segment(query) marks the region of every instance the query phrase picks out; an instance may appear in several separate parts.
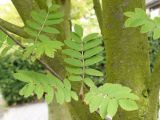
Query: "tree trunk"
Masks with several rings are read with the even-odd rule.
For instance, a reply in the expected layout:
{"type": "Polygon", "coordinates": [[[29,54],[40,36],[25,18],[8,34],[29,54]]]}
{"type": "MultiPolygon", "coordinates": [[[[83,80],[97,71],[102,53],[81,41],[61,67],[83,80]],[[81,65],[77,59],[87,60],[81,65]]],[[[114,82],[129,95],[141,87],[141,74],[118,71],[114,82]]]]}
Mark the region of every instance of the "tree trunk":
{"type": "Polygon", "coordinates": [[[133,89],[134,92],[138,95],[139,95],[140,99],[138,102],[139,104],[139,110],[131,112],[127,112],[120,109],[119,110],[118,114],[114,117],[114,120],[157,120],[157,110],[150,112],[151,108],[157,108],[158,103],[157,103],[158,94],[157,90],[152,92],[155,95],[152,95],[152,101],[156,102],[155,104],[149,104],[151,99],[149,99],[151,95],[151,93],[148,97],[148,87],[147,83],[149,83],[150,79],[150,73],[149,46],[148,41],[146,35],[144,35],[140,34],[139,29],[133,28],[124,28],[125,17],[123,16],[124,12],[128,11],[132,11],[136,8],[144,8],[145,2],[144,0],[103,0],[102,5],[103,3],[103,18],[104,24],[103,28],[104,32],[104,38],[106,53],[106,58],[107,62],[106,66],[107,78],[107,82],[116,83],[120,83],[124,85],[128,86],[133,89]]]}

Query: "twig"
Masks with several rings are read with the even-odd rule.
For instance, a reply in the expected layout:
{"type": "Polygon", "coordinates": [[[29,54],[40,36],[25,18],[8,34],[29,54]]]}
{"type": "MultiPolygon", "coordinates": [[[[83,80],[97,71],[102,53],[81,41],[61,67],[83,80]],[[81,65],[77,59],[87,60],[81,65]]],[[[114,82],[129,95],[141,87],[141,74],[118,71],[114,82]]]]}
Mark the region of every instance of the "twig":
{"type": "MultiPolygon", "coordinates": [[[[43,61],[39,59],[36,60],[41,64],[52,74],[62,81],[63,81],[63,78],[59,75],[49,66],[43,61]]],[[[2,30],[7,36],[8,34],[8,38],[9,37],[19,46],[23,49],[27,48],[21,44],[14,36],[7,32],[7,30],[1,26],[0,25],[0,30],[2,30]]]]}
{"type": "Polygon", "coordinates": [[[101,5],[99,0],[93,0],[94,8],[97,18],[101,31],[103,31],[103,22],[102,11],[103,13],[101,5]]]}

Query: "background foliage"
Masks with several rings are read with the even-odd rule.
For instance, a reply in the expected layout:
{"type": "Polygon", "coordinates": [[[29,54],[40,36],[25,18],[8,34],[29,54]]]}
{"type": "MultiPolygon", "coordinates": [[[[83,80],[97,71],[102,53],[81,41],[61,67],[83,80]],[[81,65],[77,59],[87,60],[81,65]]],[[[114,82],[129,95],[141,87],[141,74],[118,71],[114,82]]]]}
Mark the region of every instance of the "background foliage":
{"type": "Polygon", "coordinates": [[[41,71],[42,69],[42,67],[38,64],[37,63],[33,64],[30,63],[26,60],[22,60],[20,55],[14,54],[13,55],[9,55],[2,58],[1,56],[0,61],[0,72],[1,70],[0,77],[0,89],[4,98],[6,101],[8,105],[20,104],[28,102],[32,102],[32,101],[36,100],[34,96],[29,97],[27,98],[22,97],[24,96],[19,95],[19,92],[21,88],[25,85],[25,83],[20,81],[15,80],[13,76],[13,73],[18,70],[32,70],[41,71]]]}

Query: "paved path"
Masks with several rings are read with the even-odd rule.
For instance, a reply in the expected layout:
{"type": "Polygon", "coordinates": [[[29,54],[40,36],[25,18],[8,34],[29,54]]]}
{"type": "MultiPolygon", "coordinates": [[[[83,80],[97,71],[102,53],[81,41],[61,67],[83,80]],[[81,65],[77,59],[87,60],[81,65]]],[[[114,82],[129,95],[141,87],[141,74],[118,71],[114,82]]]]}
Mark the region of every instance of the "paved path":
{"type": "Polygon", "coordinates": [[[34,104],[31,104],[18,107],[14,107],[7,109],[9,110],[5,112],[3,116],[3,117],[0,118],[0,120],[48,120],[48,108],[46,103],[38,103],[34,104]]]}

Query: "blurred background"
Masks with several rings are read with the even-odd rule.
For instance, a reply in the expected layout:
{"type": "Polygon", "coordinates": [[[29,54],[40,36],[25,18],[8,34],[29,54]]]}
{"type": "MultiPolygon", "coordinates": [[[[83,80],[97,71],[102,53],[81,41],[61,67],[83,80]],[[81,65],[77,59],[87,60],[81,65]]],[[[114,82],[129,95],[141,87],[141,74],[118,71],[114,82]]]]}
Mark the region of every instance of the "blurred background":
{"type": "MultiPolygon", "coordinates": [[[[28,61],[24,60],[19,56],[21,56],[19,52],[15,52],[18,50],[18,47],[13,45],[12,41],[8,38],[2,33],[1,32],[0,41],[0,54],[4,54],[5,53],[1,51],[5,49],[6,49],[5,55],[4,57],[0,57],[0,120],[48,120],[48,108],[47,104],[42,101],[37,100],[35,96],[34,96],[27,98],[23,98],[23,97],[19,95],[19,91],[24,85],[24,83],[15,80],[12,75],[16,70],[23,69],[33,70],[38,71],[42,71],[43,67],[37,63],[33,64],[28,61]],[[30,116],[34,116],[31,119],[30,116]]],[[[85,33],[98,32],[100,32],[98,24],[93,7],[92,0],[72,0],[72,11],[71,16],[72,22],[73,24],[77,23],[85,27],[85,33]],[[75,3],[78,2],[76,1],[81,2],[81,5],[75,3]]],[[[23,26],[23,23],[17,12],[15,8],[10,0],[0,0],[0,18],[1,18],[11,23],[15,24],[19,26],[23,26]]],[[[160,0],[146,0],[146,11],[148,15],[152,18],[153,18],[160,15],[160,0]]],[[[155,41],[153,41],[151,37],[147,37],[149,38],[149,42],[151,46],[150,52],[151,62],[151,66],[152,68],[155,58],[155,57],[160,46],[160,42],[159,40],[155,41]]],[[[103,82],[100,80],[97,83],[103,82]]]]}

